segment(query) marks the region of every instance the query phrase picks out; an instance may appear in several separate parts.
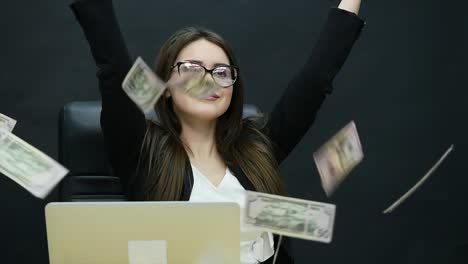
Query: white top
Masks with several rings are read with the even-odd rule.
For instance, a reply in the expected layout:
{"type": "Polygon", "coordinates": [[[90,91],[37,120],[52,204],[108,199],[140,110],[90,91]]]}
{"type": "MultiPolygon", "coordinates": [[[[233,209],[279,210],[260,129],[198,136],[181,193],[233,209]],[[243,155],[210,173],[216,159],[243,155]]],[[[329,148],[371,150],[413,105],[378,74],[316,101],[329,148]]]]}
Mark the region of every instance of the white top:
{"type": "MultiPolygon", "coordinates": [[[[245,205],[244,200],[245,198],[243,194],[245,190],[236,177],[232,174],[230,170],[226,168],[226,173],[219,185],[217,187],[213,185],[209,179],[204,175],[192,164],[193,177],[194,181],[193,187],[189,201],[194,202],[235,202],[239,204],[241,209],[241,220],[245,205]]],[[[256,264],[265,261],[273,255],[274,251],[274,243],[272,234],[268,232],[248,231],[243,228],[241,223],[241,264],[256,264]]]]}

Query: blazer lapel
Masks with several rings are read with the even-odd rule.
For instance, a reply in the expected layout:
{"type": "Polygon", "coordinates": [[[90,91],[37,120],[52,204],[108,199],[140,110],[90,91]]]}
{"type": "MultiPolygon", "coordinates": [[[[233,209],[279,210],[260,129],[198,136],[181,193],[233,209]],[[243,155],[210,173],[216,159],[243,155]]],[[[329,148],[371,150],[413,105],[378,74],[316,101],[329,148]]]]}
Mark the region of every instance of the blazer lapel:
{"type": "Polygon", "coordinates": [[[239,166],[231,166],[229,168],[233,174],[238,180],[240,183],[246,190],[255,191],[255,187],[253,185],[243,172],[239,166]]]}

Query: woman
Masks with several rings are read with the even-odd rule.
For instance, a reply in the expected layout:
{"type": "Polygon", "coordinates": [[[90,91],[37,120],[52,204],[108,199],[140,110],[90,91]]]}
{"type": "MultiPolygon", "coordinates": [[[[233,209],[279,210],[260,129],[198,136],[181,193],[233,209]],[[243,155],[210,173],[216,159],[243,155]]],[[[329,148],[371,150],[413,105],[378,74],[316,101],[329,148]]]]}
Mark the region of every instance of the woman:
{"type": "MultiPolygon", "coordinates": [[[[338,8],[331,9],[326,25],[306,64],[292,81],[268,118],[260,117],[242,119],[242,110],[244,102],[244,86],[238,70],[239,66],[229,46],[219,35],[204,29],[192,27],[180,30],[173,34],[161,49],[155,65],[155,73],[165,81],[174,81],[188,73],[199,72],[206,81],[213,82],[220,88],[203,98],[194,98],[174,87],[169,88],[155,106],[159,118],[157,123],[146,122],[143,114],[121,89],[121,84],[132,63],[121,34],[113,9],[112,0],[82,0],[73,4],[72,8],[88,40],[98,71],[99,84],[102,100],[101,124],[114,174],[119,176],[131,200],[236,201],[240,201],[239,190],[251,190],[276,194],[285,194],[278,167],[310,127],[327,93],[331,93],[333,79],[341,67],[360,33],[364,22],[356,16],[360,6],[360,0],[343,0],[338,8]]],[[[244,237],[241,247],[241,263],[270,263],[272,259],[274,242],[270,233],[243,233],[244,237]]],[[[277,263],[294,263],[283,243],[279,250],[277,263]]]]}

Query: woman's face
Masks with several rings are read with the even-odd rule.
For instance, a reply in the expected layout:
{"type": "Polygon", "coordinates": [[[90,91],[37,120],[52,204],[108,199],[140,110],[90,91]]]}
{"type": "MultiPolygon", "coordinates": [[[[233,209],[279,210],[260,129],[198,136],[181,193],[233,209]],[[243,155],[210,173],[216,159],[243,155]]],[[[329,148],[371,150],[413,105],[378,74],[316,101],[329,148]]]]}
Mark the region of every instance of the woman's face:
{"type": "MultiPolygon", "coordinates": [[[[178,117],[182,119],[191,119],[207,121],[213,121],[225,113],[229,106],[232,98],[233,86],[216,89],[213,93],[203,98],[195,98],[188,95],[179,88],[173,87],[167,90],[166,96],[171,96],[174,110],[178,117]]],[[[204,39],[200,39],[190,43],[181,50],[175,62],[186,61],[196,61],[208,69],[212,69],[218,64],[230,65],[230,62],[224,50],[215,44],[204,39]]],[[[171,74],[170,81],[176,81],[179,76],[175,68],[171,74]]],[[[212,77],[208,72],[203,78],[209,78],[209,81],[213,81],[212,77]]]]}

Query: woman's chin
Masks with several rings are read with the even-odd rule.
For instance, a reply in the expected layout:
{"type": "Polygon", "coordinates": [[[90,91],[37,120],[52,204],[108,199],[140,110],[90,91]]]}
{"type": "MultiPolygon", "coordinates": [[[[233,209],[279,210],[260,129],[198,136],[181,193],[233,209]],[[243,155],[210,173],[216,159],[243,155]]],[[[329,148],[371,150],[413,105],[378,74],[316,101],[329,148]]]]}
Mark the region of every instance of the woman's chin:
{"type": "Polygon", "coordinates": [[[195,119],[197,119],[201,121],[214,121],[220,117],[225,111],[219,111],[212,109],[199,109],[191,112],[191,117],[195,119]]]}
{"type": "Polygon", "coordinates": [[[215,121],[218,118],[224,114],[227,109],[219,107],[213,105],[195,104],[188,107],[182,107],[176,110],[180,118],[185,119],[185,118],[205,122],[215,121]]]}

